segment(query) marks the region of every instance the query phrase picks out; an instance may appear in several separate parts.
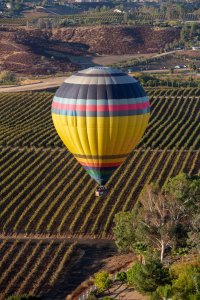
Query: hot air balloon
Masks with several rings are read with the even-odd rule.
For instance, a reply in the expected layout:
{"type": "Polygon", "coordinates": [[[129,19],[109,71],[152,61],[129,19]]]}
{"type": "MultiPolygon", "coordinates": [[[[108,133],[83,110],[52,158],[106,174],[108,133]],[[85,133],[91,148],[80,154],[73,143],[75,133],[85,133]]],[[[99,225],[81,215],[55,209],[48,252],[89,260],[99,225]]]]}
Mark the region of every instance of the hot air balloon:
{"type": "Polygon", "coordinates": [[[96,194],[103,194],[104,186],[113,173],[123,162],[129,154],[139,142],[147,126],[150,114],[150,107],[148,98],[144,90],[136,79],[117,69],[105,67],[93,67],[78,72],[66,79],[62,85],[57,90],[52,103],[52,114],[53,122],[58,134],[68,149],[89,174],[100,186],[96,194]]]}

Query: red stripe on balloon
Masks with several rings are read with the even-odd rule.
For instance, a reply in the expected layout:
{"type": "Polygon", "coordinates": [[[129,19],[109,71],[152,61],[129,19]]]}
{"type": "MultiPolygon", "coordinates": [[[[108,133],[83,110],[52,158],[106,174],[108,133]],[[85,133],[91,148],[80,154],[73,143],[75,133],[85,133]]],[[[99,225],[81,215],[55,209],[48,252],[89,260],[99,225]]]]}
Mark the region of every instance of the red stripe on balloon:
{"type": "Polygon", "coordinates": [[[84,162],[86,163],[79,161],[80,164],[84,166],[85,166],[100,167],[98,168],[103,167],[110,167],[117,166],[121,165],[122,162],[108,163],[101,163],[103,162],[96,163],[92,163],[84,162]]]}
{"type": "Polygon", "coordinates": [[[54,103],[53,101],[52,108],[64,110],[69,110],[82,111],[95,111],[99,112],[116,111],[135,110],[148,108],[149,106],[149,102],[138,103],[134,104],[113,105],[83,105],[67,104],[63,104],[55,102],[54,103]]]}

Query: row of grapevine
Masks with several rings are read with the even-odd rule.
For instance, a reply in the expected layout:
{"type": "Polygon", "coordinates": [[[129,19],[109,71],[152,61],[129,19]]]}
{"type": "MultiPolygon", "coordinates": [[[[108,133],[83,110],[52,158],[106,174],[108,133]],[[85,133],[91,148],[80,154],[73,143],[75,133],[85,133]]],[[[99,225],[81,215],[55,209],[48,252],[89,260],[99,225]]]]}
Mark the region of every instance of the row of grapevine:
{"type": "Polygon", "coordinates": [[[199,173],[199,147],[200,143],[199,126],[199,89],[184,89],[184,96],[179,92],[183,89],[157,89],[159,90],[148,90],[151,102],[151,116],[148,128],[138,148],[129,156],[125,162],[113,175],[108,184],[108,192],[105,199],[95,198],[94,191],[96,184],[79,165],[69,152],[65,148],[59,139],[53,126],[50,113],[52,93],[28,93],[0,94],[1,115],[0,170],[0,188],[1,192],[0,207],[0,234],[11,234],[15,233],[69,235],[78,234],[107,235],[112,233],[112,224],[114,216],[118,211],[131,209],[137,200],[145,183],[155,181],[162,186],[169,177],[178,174],[181,170],[192,175],[199,173]]]}
{"type": "Polygon", "coordinates": [[[0,299],[4,299],[10,295],[16,294],[17,295],[28,293],[36,295],[46,294],[50,289],[54,288],[57,283],[66,280],[68,277],[69,268],[71,267],[70,262],[71,257],[75,255],[76,247],[76,243],[70,244],[64,241],[32,240],[30,239],[26,241],[20,240],[11,241],[6,239],[0,241],[0,299]]]}
{"type": "MultiPolygon", "coordinates": [[[[0,104],[2,107],[0,114],[2,125],[0,135],[0,144],[4,147],[17,147],[21,148],[26,147],[49,147],[54,148],[63,146],[53,126],[50,110],[53,94],[49,93],[18,93],[10,95],[0,94],[0,104]]],[[[187,129],[190,135],[195,129],[199,122],[199,112],[200,102],[198,96],[193,96],[197,89],[188,89],[186,96],[172,96],[173,91],[182,91],[177,89],[166,89],[163,96],[156,97],[156,91],[159,96],[161,89],[153,92],[149,91],[151,104],[151,119],[145,135],[140,143],[138,147],[146,148],[150,147],[163,149],[167,148],[172,150],[175,146],[178,149],[185,147],[185,142],[187,142],[187,149],[198,149],[199,145],[194,138],[187,139],[188,134],[183,132],[187,129]],[[169,97],[164,96],[170,91],[169,97]]]]}
{"type": "Polygon", "coordinates": [[[187,149],[193,148],[194,149],[198,149],[200,145],[195,139],[188,139],[195,129],[196,131],[196,137],[198,134],[198,129],[195,128],[199,126],[199,121],[200,103],[199,98],[192,97],[190,98],[179,98],[163,100],[166,103],[160,107],[160,110],[155,117],[151,119],[145,135],[141,141],[139,146],[144,148],[148,147],[164,149],[172,149],[175,147],[180,150],[183,147],[187,149]]]}
{"type": "MultiPolygon", "coordinates": [[[[26,166],[22,170],[20,165],[11,167],[9,172],[5,178],[0,173],[1,190],[3,197],[0,203],[0,216],[1,232],[6,234],[17,232],[33,234],[39,233],[70,234],[80,233],[87,234],[101,234],[104,227],[104,234],[110,233],[112,221],[116,212],[132,208],[146,182],[156,181],[162,185],[169,176],[174,176],[181,170],[195,175],[199,170],[200,154],[200,150],[166,150],[155,149],[154,151],[149,148],[144,151],[142,149],[134,151],[124,164],[114,173],[108,184],[108,193],[102,203],[102,198],[95,198],[94,194],[95,184],[82,168],[78,164],[72,156],[64,150],[54,151],[35,150],[29,151],[29,157],[33,160],[30,164],[30,168],[26,166]],[[12,180],[10,180],[10,174],[12,174],[12,180]]],[[[17,150],[8,149],[15,157],[17,150]]]]}

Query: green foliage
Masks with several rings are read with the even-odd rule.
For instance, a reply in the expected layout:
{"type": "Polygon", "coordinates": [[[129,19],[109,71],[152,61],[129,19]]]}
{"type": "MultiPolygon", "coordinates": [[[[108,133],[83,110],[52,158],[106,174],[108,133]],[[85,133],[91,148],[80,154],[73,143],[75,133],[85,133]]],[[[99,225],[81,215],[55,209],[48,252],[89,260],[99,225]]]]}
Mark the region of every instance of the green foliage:
{"type": "Polygon", "coordinates": [[[134,264],[132,268],[127,272],[127,282],[137,290],[143,293],[150,293],[155,292],[159,285],[165,285],[165,284],[170,282],[169,273],[168,269],[163,267],[161,263],[159,261],[153,260],[149,260],[151,261],[147,261],[145,265],[142,264],[138,262],[134,264]]]}
{"type": "Polygon", "coordinates": [[[192,245],[198,245],[199,241],[200,227],[199,217],[200,207],[199,201],[200,189],[200,182],[199,178],[191,178],[182,173],[177,176],[168,180],[162,191],[156,184],[146,185],[140,196],[138,204],[134,208],[132,212],[122,212],[116,215],[114,221],[115,225],[114,230],[117,248],[121,251],[132,251],[138,254],[147,256],[149,249],[153,249],[160,252],[160,259],[162,263],[167,248],[175,250],[179,248],[185,254],[188,250],[186,247],[188,237],[194,240],[192,245]],[[192,212],[194,219],[189,218],[189,217],[192,212]]]}
{"type": "Polygon", "coordinates": [[[123,283],[127,281],[127,276],[126,272],[118,272],[116,276],[116,279],[123,283]]]}
{"type": "Polygon", "coordinates": [[[167,300],[171,299],[176,300],[200,300],[200,265],[184,264],[177,264],[173,265],[170,269],[164,268],[160,262],[154,260],[150,260],[144,265],[138,262],[134,264],[132,268],[127,272],[127,282],[137,290],[142,293],[150,295],[150,300],[167,300]]]}
{"type": "Polygon", "coordinates": [[[102,292],[106,289],[110,287],[112,283],[112,280],[109,273],[107,271],[104,271],[96,273],[94,278],[94,282],[100,292],[102,292]]]}
{"type": "Polygon", "coordinates": [[[159,286],[156,291],[157,295],[158,295],[163,298],[167,300],[168,299],[170,299],[173,295],[173,293],[172,286],[168,284],[167,284],[163,286],[159,286]]]}
{"type": "Polygon", "coordinates": [[[114,226],[113,230],[115,237],[115,241],[119,251],[121,252],[124,251],[131,251],[133,248],[136,241],[135,230],[134,232],[134,227],[136,227],[136,222],[134,214],[131,212],[121,212],[117,214],[116,213],[114,220],[115,228],[114,226]]]}
{"type": "Polygon", "coordinates": [[[192,209],[196,208],[199,204],[200,194],[200,178],[192,178],[188,176],[188,175],[184,173],[181,173],[175,177],[169,179],[166,183],[164,187],[165,192],[171,194],[177,199],[188,207],[192,209]]]}
{"type": "Polygon", "coordinates": [[[155,292],[151,293],[150,298],[148,299],[153,300],[163,300],[163,299],[157,292],[156,290],[155,292]]]}
{"type": "Polygon", "coordinates": [[[179,264],[172,267],[170,271],[173,279],[172,284],[172,288],[174,296],[173,300],[183,299],[185,300],[198,299],[198,298],[200,294],[200,266],[190,265],[179,264]]]}
{"type": "Polygon", "coordinates": [[[146,84],[151,86],[152,85],[156,86],[159,85],[160,81],[159,79],[154,76],[146,75],[143,74],[143,75],[139,77],[139,80],[143,86],[144,85],[146,84]]]}

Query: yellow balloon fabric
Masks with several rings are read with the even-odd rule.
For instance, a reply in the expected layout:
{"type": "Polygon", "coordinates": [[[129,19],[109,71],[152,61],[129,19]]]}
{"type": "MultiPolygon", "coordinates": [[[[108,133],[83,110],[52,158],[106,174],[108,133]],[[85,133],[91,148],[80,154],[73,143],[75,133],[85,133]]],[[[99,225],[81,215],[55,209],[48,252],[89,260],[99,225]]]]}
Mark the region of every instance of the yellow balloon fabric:
{"type": "Polygon", "coordinates": [[[52,104],[52,116],[55,128],[63,142],[69,150],[86,170],[99,184],[104,185],[110,177],[115,169],[122,163],[139,142],[147,126],[149,118],[150,110],[148,97],[138,82],[133,78],[124,73],[119,70],[110,68],[97,68],[83,70],[65,80],[63,84],[57,91],[52,104]]]}

